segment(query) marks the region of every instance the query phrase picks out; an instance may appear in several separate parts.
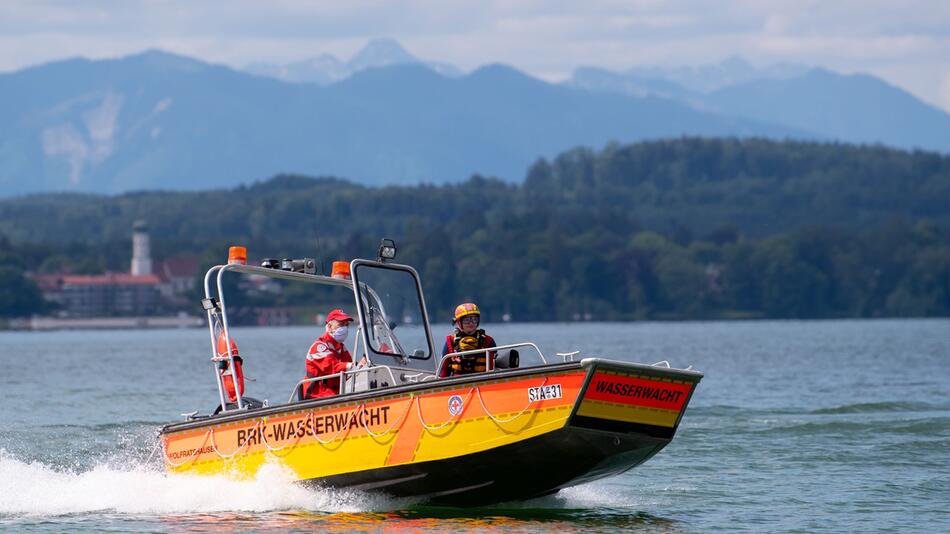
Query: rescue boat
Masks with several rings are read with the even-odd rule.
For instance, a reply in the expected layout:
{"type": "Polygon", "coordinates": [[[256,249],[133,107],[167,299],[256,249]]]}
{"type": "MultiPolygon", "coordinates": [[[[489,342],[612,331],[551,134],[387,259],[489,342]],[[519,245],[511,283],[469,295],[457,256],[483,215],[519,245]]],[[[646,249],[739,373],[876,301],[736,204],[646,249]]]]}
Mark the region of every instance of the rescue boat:
{"type": "Polygon", "coordinates": [[[208,315],[211,351],[220,404],[214,415],[190,414],[185,421],[164,425],[159,434],[167,471],[180,473],[252,477],[267,463],[278,462],[302,483],[367,491],[380,491],[395,497],[410,497],[436,505],[473,506],[528,499],[553,493],[563,488],[622,473],[650,459],[672,440],[702,373],[693,370],[671,368],[666,362],[650,365],[563,353],[553,362],[532,342],[501,345],[484,372],[448,377],[440,372],[452,357],[485,357],[486,349],[438,355],[418,273],[411,266],[394,263],[396,245],[385,239],[376,260],[359,259],[335,265],[333,276],[316,274],[313,260],[265,260],[261,266],[247,265],[238,254],[206,272],[203,305],[208,315]],[[222,279],[226,272],[332,286],[353,296],[358,326],[352,352],[355,360],[364,355],[371,364],[330,376],[300,380],[285,403],[263,403],[233,393],[238,378],[234,352],[217,348],[232,346],[222,279]],[[339,379],[340,393],[332,397],[302,400],[295,394],[306,382],[339,379]],[[396,336],[396,321],[414,326],[396,336]]]}

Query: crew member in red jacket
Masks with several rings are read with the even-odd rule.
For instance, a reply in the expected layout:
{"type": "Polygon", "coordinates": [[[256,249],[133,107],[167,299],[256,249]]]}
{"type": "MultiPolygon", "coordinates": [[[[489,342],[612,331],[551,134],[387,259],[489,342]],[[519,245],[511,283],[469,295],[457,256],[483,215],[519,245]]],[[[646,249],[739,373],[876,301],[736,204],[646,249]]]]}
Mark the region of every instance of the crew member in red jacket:
{"type": "MultiPolygon", "coordinates": [[[[480,311],[474,303],[463,303],[456,307],[454,315],[455,331],[446,337],[442,356],[452,353],[493,347],[497,346],[493,338],[487,335],[483,329],[479,329],[480,319],[480,311]]],[[[494,367],[495,350],[466,356],[456,356],[445,362],[440,370],[440,376],[451,376],[485,371],[494,367]]]]}
{"type": "MultiPolygon", "coordinates": [[[[306,357],[306,378],[313,378],[335,374],[352,369],[354,365],[350,354],[346,349],[344,343],[348,335],[348,328],[353,319],[339,309],[334,309],[328,314],[324,333],[311,346],[306,357]]],[[[302,398],[307,399],[331,396],[339,393],[340,386],[338,377],[323,380],[308,382],[303,385],[302,398]]],[[[364,356],[359,363],[360,367],[365,366],[367,362],[364,356]]]]}

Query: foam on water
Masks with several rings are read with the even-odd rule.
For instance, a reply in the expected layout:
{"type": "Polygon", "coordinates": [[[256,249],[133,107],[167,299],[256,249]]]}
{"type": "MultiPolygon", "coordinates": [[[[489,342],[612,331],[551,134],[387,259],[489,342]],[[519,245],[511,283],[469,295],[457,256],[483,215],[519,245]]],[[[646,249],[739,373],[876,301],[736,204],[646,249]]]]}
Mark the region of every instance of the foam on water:
{"type": "Polygon", "coordinates": [[[546,504],[557,504],[566,508],[626,508],[634,504],[622,496],[613,485],[607,482],[595,482],[587,484],[566,488],[554,495],[543,498],[546,504]]]}
{"type": "MultiPolygon", "coordinates": [[[[226,477],[171,474],[154,465],[148,466],[130,460],[127,467],[119,467],[121,462],[100,463],[90,468],[62,470],[39,461],[23,461],[5,450],[0,449],[0,512],[0,519],[67,516],[84,514],[177,515],[236,513],[296,512],[325,514],[342,513],[385,512],[403,509],[413,504],[412,500],[391,498],[376,493],[305,487],[294,482],[292,474],[276,462],[265,464],[253,480],[234,480],[226,477]]],[[[562,490],[557,494],[524,502],[505,503],[487,508],[497,510],[546,509],[552,512],[597,509],[608,513],[634,510],[644,503],[632,502],[608,482],[596,482],[562,490]]]]}
{"type": "Polygon", "coordinates": [[[61,471],[39,462],[24,462],[0,449],[0,507],[0,516],[51,516],[97,512],[113,512],[133,514],[155,514],[282,511],[287,510],[319,512],[352,512],[388,510],[400,506],[399,502],[377,495],[335,490],[306,488],[293,482],[290,473],[276,464],[265,464],[255,479],[244,481],[233,480],[220,476],[202,476],[170,474],[154,468],[144,467],[118,468],[102,464],[84,471],[61,471]]]}

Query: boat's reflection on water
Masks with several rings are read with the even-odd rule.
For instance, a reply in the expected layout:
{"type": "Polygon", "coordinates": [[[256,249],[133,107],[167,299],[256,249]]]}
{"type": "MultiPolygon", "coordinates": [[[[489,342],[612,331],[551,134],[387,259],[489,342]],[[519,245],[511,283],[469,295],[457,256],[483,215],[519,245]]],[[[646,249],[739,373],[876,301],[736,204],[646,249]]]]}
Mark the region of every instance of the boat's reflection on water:
{"type": "Polygon", "coordinates": [[[637,511],[614,509],[561,509],[492,507],[466,509],[416,506],[404,510],[388,512],[353,512],[331,513],[299,512],[240,513],[165,516],[161,519],[172,530],[186,530],[190,532],[232,532],[238,530],[247,530],[259,532],[381,532],[398,531],[427,532],[503,532],[507,534],[522,532],[554,531],[561,533],[578,532],[614,532],[622,530],[634,530],[646,532],[677,532],[683,530],[683,526],[673,520],[637,511]]]}

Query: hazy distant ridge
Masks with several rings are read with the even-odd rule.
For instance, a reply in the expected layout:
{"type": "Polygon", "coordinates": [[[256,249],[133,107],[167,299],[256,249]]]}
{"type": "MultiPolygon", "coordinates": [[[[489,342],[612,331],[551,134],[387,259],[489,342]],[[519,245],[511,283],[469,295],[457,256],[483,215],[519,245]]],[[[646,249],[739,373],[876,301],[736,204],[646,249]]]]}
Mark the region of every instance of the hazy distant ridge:
{"type": "Polygon", "coordinates": [[[0,76],[0,130],[0,195],[57,190],[117,192],[139,189],[199,189],[237,185],[282,172],[337,175],[368,184],[460,181],[477,172],[518,181],[533,160],[578,145],[601,146],[610,141],[677,136],[684,134],[788,136],[802,133],[786,128],[699,111],[680,103],[660,99],[598,94],[546,83],[502,65],[484,67],[460,78],[447,78],[420,64],[404,64],[365,70],[327,87],[282,82],[155,51],[120,59],[102,61],[68,60],[0,76]]]}
{"type": "Polygon", "coordinates": [[[818,136],[854,143],[877,143],[901,148],[950,151],[950,114],[924,102],[909,93],[873,76],[862,74],[845,75],[818,68],[795,64],[782,64],[757,68],[738,58],[731,58],[719,64],[693,68],[640,68],[621,73],[590,67],[579,67],[566,85],[596,92],[661,97],[687,103],[695,108],[735,117],[741,117],[813,133],[818,136]]]}
{"type": "MultiPolygon", "coordinates": [[[[329,56],[307,63],[324,67],[325,84],[286,82],[155,50],[115,60],[91,61],[79,59],[56,62],[0,75],[0,195],[53,191],[119,192],[142,189],[191,190],[235,186],[282,172],[339,176],[366,184],[456,183],[476,172],[519,181],[532,161],[580,145],[600,147],[611,141],[628,142],[685,135],[791,138],[887,144],[899,147],[950,151],[950,116],[877,78],[863,75],[848,76],[796,66],[756,69],[735,58],[707,70],[633,70],[622,74],[591,68],[579,69],[568,84],[550,84],[503,65],[488,65],[463,76],[454,68],[419,61],[393,41],[375,41],[345,63],[329,56]]],[[[274,66],[289,72],[297,67],[274,66]]]]}

